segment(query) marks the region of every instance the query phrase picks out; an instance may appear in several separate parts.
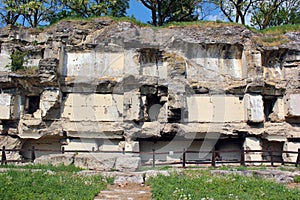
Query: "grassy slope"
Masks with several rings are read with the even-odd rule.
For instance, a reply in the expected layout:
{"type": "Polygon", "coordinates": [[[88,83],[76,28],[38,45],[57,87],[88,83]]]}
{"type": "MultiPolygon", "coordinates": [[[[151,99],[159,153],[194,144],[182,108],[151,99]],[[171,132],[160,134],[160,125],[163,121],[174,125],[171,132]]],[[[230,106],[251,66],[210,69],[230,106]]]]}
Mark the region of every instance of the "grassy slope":
{"type": "Polygon", "coordinates": [[[105,189],[108,181],[100,176],[79,176],[71,170],[78,171],[78,169],[73,167],[66,167],[60,166],[58,167],[38,165],[40,166],[26,166],[27,170],[23,171],[20,171],[16,169],[12,169],[6,172],[0,173],[0,199],[5,199],[9,200],[12,199],[16,200],[20,199],[37,199],[42,200],[55,199],[93,199],[99,192],[101,190],[105,189]],[[31,171],[31,169],[40,169],[40,171],[31,171]]]}
{"type": "Polygon", "coordinates": [[[276,199],[280,200],[287,199],[291,200],[294,199],[299,199],[300,191],[296,189],[288,189],[283,185],[266,180],[253,177],[246,177],[234,175],[222,176],[211,176],[208,171],[199,170],[201,171],[188,171],[181,175],[171,175],[170,177],[160,176],[150,179],[149,184],[151,185],[154,199],[164,200],[193,199],[202,200],[209,199],[219,200],[228,199],[251,199],[255,200],[260,199],[276,199]]]}

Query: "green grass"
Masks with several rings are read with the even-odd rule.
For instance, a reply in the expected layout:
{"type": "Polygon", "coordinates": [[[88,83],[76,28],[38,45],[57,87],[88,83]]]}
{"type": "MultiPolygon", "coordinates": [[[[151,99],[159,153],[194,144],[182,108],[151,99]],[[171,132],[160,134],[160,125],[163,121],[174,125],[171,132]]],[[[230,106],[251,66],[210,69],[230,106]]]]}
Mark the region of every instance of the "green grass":
{"type": "Polygon", "coordinates": [[[42,200],[55,199],[93,199],[95,195],[99,194],[99,191],[105,189],[107,184],[107,180],[99,176],[80,176],[70,172],[61,172],[50,173],[46,170],[38,171],[40,172],[22,171],[11,170],[4,173],[0,173],[0,198],[10,200],[12,199],[17,200],[24,200],[28,199],[32,200],[37,199],[42,200]]]}
{"type": "Polygon", "coordinates": [[[274,34],[278,35],[280,34],[284,34],[288,32],[299,32],[300,30],[300,24],[292,24],[294,25],[289,24],[291,25],[286,25],[270,27],[270,28],[262,30],[259,32],[266,34],[274,34]]]}
{"type": "Polygon", "coordinates": [[[267,167],[262,165],[260,166],[250,166],[252,167],[246,166],[223,166],[216,168],[209,168],[213,170],[215,169],[220,170],[228,170],[232,171],[236,170],[238,171],[253,170],[266,170],[267,168],[267,167]]]}
{"type": "Polygon", "coordinates": [[[28,164],[24,165],[0,165],[1,168],[19,169],[33,169],[50,170],[56,172],[77,172],[82,170],[82,169],[73,165],[61,165],[63,164],[56,166],[51,165],[33,164],[28,164]]]}
{"type": "Polygon", "coordinates": [[[148,183],[151,186],[154,199],[165,200],[192,199],[212,199],[216,200],[231,199],[251,199],[255,200],[260,199],[272,199],[277,200],[288,199],[290,200],[295,199],[299,199],[300,191],[296,189],[288,189],[283,185],[272,182],[268,180],[255,178],[256,177],[246,177],[237,175],[219,176],[213,176],[208,171],[198,170],[191,171],[186,171],[179,175],[177,174],[173,174],[168,177],[160,175],[155,178],[151,178],[148,183]]]}

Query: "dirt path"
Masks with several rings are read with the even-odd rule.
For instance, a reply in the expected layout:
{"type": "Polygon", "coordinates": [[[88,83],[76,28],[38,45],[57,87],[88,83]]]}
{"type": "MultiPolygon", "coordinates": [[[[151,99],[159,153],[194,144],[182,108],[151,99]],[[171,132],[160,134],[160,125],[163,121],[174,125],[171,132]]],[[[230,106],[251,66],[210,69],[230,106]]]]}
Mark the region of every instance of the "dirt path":
{"type": "Polygon", "coordinates": [[[93,199],[96,200],[151,200],[151,196],[150,187],[148,186],[143,186],[136,184],[130,184],[128,185],[122,186],[116,185],[112,185],[108,186],[107,190],[102,191],[93,199]]]}

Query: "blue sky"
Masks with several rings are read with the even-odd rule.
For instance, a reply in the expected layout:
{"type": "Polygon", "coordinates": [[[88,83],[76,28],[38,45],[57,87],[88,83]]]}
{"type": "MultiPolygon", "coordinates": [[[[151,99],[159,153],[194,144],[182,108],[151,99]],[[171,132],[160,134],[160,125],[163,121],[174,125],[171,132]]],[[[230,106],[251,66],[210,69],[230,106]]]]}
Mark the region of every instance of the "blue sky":
{"type": "MultiPolygon", "coordinates": [[[[130,18],[130,16],[134,15],[135,18],[140,21],[146,23],[149,21],[151,21],[151,14],[150,10],[145,7],[142,3],[137,0],[130,0],[130,8],[127,10],[127,14],[130,18]]],[[[225,21],[229,21],[226,18],[219,9],[217,9],[213,11],[212,14],[206,17],[205,20],[212,21],[220,20],[225,21]]],[[[250,19],[251,15],[247,15],[246,20],[246,24],[250,25],[250,19]]],[[[208,9],[210,9],[212,7],[208,5],[208,9]]]]}
{"type": "MultiPolygon", "coordinates": [[[[127,11],[127,15],[130,16],[134,15],[135,18],[140,21],[146,23],[149,21],[151,21],[151,14],[150,10],[145,7],[142,3],[137,0],[130,0],[130,7],[127,11]]],[[[217,20],[217,19],[226,21],[226,20],[222,15],[220,11],[216,10],[212,13],[212,15],[206,17],[206,20],[210,20],[213,21],[217,20]]],[[[208,8],[210,7],[212,6],[208,6],[208,8]]]]}
{"type": "Polygon", "coordinates": [[[142,22],[146,23],[147,21],[151,21],[151,14],[150,10],[145,7],[142,3],[137,1],[138,0],[130,0],[130,7],[127,11],[127,15],[130,16],[134,15],[136,19],[142,22]]]}

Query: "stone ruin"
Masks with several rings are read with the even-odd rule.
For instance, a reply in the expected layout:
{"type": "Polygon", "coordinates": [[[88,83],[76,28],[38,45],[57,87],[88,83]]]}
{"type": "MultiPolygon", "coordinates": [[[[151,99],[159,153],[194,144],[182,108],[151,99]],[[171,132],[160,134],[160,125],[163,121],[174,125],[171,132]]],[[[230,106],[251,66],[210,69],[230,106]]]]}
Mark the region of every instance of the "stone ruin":
{"type": "MultiPolygon", "coordinates": [[[[0,144],[10,148],[30,149],[33,145],[37,149],[50,149],[59,152],[63,146],[66,151],[88,150],[93,151],[124,151],[129,155],[133,152],[169,152],[169,155],[159,155],[155,157],[162,162],[181,159],[182,155],[175,152],[184,150],[239,150],[243,148],[250,150],[297,151],[300,145],[300,32],[291,32],[283,35],[287,42],[278,46],[265,45],[260,42],[265,36],[251,31],[239,25],[198,25],[155,29],[150,27],[143,27],[127,22],[115,22],[111,19],[101,18],[90,21],[63,21],[42,30],[8,26],[0,30],[0,121],[0,144]],[[10,56],[15,49],[26,53],[25,64],[26,68],[39,69],[36,74],[28,74],[12,72],[6,66],[10,64],[10,56]]],[[[7,154],[8,159],[30,159],[30,151],[21,152],[11,152],[7,154]]],[[[247,160],[266,160],[270,159],[267,153],[247,153],[247,160]]],[[[276,154],[275,161],[296,161],[297,154],[276,154]]],[[[188,154],[188,159],[194,160],[211,158],[211,153],[201,154],[188,154]]],[[[223,153],[222,159],[240,159],[240,153],[223,153]]],[[[140,154],[143,163],[151,163],[152,155],[140,154]]],[[[36,159],[52,153],[36,151],[36,159]]]]}

